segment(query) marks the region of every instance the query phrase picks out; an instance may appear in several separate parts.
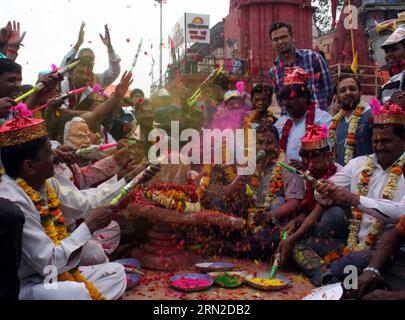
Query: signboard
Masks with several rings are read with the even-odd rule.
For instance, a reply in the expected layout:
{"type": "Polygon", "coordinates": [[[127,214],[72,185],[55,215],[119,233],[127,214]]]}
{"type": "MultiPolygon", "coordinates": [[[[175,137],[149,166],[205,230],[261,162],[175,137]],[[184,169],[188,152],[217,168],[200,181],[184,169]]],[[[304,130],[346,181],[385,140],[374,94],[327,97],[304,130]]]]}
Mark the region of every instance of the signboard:
{"type": "Polygon", "coordinates": [[[172,30],[172,36],[174,44],[174,46],[176,50],[185,43],[185,36],[184,25],[185,27],[184,20],[184,16],[182,16],[182,17],[175,25],[172,30]]]}
{"type": "Polygon", "coordinates": [[[210,43],[210,16],[208,15],[199,14],[185,13],[186,23],[186,41],[190,43],[210,43]]]}
{"type": "Polygon", "coordinates": [[[183,46],[186,41],[189,43],[210,43],[210,16],[208,15],[199,14],[185,13],[174,26],[171,33],[174,45],[176,50],[182,46],[183,46]]]}

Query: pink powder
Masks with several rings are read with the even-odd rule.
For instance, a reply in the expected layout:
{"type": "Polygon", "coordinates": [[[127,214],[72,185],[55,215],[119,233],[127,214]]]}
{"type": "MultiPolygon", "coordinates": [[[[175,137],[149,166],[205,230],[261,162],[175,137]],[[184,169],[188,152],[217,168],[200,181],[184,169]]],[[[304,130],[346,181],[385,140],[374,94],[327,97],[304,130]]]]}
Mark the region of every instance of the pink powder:
{"type": "Polygon", "coordinates": [[[208,280],[200,279],[193,279],[182,277],[172,282],[172,285],[178,288],[185,289],[189,289],[199,287],[204,287],[212,285],[210,284],[212,283],[208,280]]]}

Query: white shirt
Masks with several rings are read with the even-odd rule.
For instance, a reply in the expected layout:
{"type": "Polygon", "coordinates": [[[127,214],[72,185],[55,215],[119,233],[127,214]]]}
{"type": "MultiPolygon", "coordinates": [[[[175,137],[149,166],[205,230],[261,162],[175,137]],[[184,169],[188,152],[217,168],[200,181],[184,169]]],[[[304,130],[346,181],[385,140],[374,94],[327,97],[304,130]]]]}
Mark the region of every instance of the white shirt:
{"type": "MultiPolygon", "coordinates": [[[[375,169],[369,181],[369,190],[367,196],[360,196],[360,204],[359,209],[364,211],[368,209],[375,209],[392,218],[398,218],[405,214],[405,180],[402,174],[397,185],[397,190],[392,201],[384,199],[382,197],[384,189],[389,179],[390,169],[384,170],[379,163],[375,154],[371,155],[371,156],[375,165],[375,169]]],[[[366,163],[368,156],[362,156],[352,160],[332,177],[329,180],[333,182],[338,186],[347,187],[352,193],[356,193],[356,187],[360,180],[360,175],[364,165],[366,163]]],[[[363,219],[360,230],[359,235],[360,244],[364,244],[366,238],[370,227],[375,220],[376,219],[365,213],[363,219]]]]}
{"type": "MultiPolygon", "coordinates": [[[[81,257],[81,248],[90,240],[92,236],[86,224],[82,224],[67,238],[62,241],[60,245],[55,246],[51,239],[45,234],[38,211],[29,197],[16,183],[11,177],[4,175],[0,184],[0,196],[9,199],[17,205],[24,214],[25,219],[25,223],[23,228],[21,262],[19,270],[19,276],[22,288],[30,283],[40,283],[46,275],[44,268],[50,265],[56,266],[59,274],[70,270],[77,266],[81,257]]],[[[80,192],[70,182],[62,185],[55,179],[51,177],[48,181],[55,191],[60,201],[63,215],[68,219],[79,219],[88,215],[91,209],[100,205],[102,199],[90,198],[91,192],[87,194],[80,192]]],[[[114,193],[111,189],[106,200],[111,199],[119,193],[114,193]]]]}
{"type": "MultiPolygon", "coordinates": [[[[307,114],[296,123],[294,122],[289,135],[288,140],[286,154],[286,158],[288,161],[293,160],[301,160],[299,153],[301,148],[302,140],[305,134],[306,130],[306,122],[307,114]]],[[[315,108],[315,115],[314,124],[321,126],[325,123],[328,127],[331,125],[333,118],[329,113],[318,108],[315,108]]],[[[280,140],[282,136],[283,129],[285,122],[289,119],[293,119],[289,116],[283,116],[277,121],[275,125],[279,133],[280,140]]]]}

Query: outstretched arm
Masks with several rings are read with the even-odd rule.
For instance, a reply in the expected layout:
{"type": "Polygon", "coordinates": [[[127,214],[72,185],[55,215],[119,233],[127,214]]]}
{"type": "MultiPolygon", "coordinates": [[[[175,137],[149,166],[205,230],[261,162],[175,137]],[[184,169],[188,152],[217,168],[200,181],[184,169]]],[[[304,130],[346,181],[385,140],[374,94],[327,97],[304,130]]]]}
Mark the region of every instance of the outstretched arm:
{"type": "Polygon", "coordinates": [[[15,21],[13,21],[13,23],[9,22],[6,28],[6,29],[10,30],[9,31],[10,36],[7,43],[7,58],[11,59],[11,60],[15,61],[18,55],[18,51],[20,47],[21,46],[26,34],[26,32],[20,33],[20,23],[15,21]]]}
{"type": "Polygon", "coordinates": [[[120,83],[117,87],[113,95],[107,100],[103,103],[98,106],[93,110],[82,115],[81,117],[88,123],[89,127],[93,128],[98,124],[96,123],[101,123],[105,119],[106,115],[113,111],[114,106],[121,101],[121,100],[125,95],[133,81],[131,72],[125,72],[122,77],[120,83]]]}
{"type": "Polygon", "coordinates": [[[118,77],[121,71],[120,67],[120,63],[121,59],[119,57],[114,51],[112,46],[110,34],[107,23],[105,26],[105,33],[104,38],[100,33],[100,37],[104,45],[107,47],[109,60],[109,68],[101,74],[96,75],[98,83],[103,87],[106,87],[115,81],[118,77]]]}
{"type": "Polygon", "coordinates": [[[314,209],[305,219],[302,223],[300,227],[284,241],[280,243],[280,250],[281,256],[280,265],[284,265],[288,259],[295,244],[309,232],[317,223],[324,212],[326,208],[317,203],[314,209]]]}
{"type": "Polygon", "coordinates": [[[73,47],[73,48],[69,50],[69,51],[64,57],[60,65],[60,67],[66,66],[67,65],[73,61],[75,59],[78,52],[80,48],[84,41],[84,39],[85,31],[84,33],[85,22],[82,22],[79,33],[77,42],[76,43],[73,47]]]}

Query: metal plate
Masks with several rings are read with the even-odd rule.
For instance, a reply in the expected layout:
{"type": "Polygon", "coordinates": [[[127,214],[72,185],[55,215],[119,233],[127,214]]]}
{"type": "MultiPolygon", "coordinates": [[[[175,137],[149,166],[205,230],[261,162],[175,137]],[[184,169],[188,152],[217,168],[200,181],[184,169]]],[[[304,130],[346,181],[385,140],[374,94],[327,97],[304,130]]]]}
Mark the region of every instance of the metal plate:
{"type": "Polygon", "coordinates": [[[179,291],[188,292],[193,292],[206,290],[212,286],[214,281],[212,277],[208,275],[204,274],[191,273],[189,274],[179,274],[174,276],[169,279],[170,285],[175,289],[179,291]],[[189,288],[184,288],[176,286],[173,282],[177,280],[182,279],[181,278],[197,280],[207,280],[209,281],[209,285],[203,286],[196,286],[189,288]]]}

